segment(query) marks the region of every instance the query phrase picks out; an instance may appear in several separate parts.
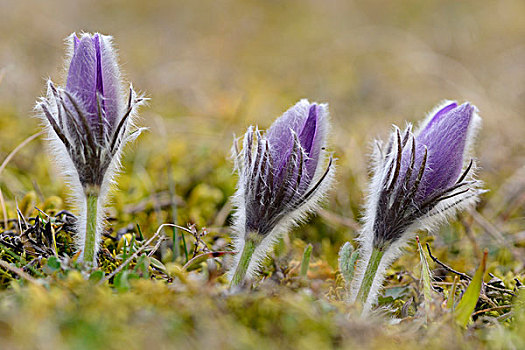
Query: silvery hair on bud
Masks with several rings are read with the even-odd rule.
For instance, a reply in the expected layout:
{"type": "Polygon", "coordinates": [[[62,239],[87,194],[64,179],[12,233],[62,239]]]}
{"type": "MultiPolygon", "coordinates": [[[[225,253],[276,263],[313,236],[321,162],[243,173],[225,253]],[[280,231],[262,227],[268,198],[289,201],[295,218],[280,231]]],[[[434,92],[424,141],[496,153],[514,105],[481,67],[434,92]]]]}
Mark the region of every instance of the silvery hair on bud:
{"type": "Polygon", "coordinates": [[[403,133],[396,126],[386,146],[380,141],[375,141],[372,156],[372,176],[367,195],[363,225],[358,238],[360,255],[350,293],[350,303],[355,301],[374,247],[382,247],[384,252],[365,305],[365,311],[369,310],[377,300],[377,296],[382,286],[386,270],[402,253],[407,244],[415,237],[416,231],[423,229],[431,232],[457,212],[472,206],[477,202],[479,194],[483,193],[481,181],[474,179],[476,167],[474,159],[470,158],[472,145],[482,122],[473,106],[472,115],[466,136],[463,154],[463,169],[456,182],[419,203],[415,198],[423,173],[432,171],[427,164],[427,146],[420,154],[420,161],[416,160],[416,138],[438,112],[451,103],[447,101],[430,112],[417,131],[413,135],[410,123],[403,133]],[[402,164],[402,158],[407,166],[404,173],[400,171],[402,164]]]}
{"type": "MultiPolygon", "coordinates": [[[[309,214],[315,212],[332,183],[335,169],[334,161],[325,149],[327,136],[329,131],[328,108],[326,104],[311,104],[306,100],[301,100],[276,121],[264,135],[256,128],[250,127],[244,136],[242,150],[238,149],[239,140],[235,139],[232,149],[232,153],[235,169],[239,176],[236,192],[232,199],[235,208],[233,230],[235,251],[242,252],[249,226],[256,226],[260,228],[258,234],[261,240],[256,247],[247,271],[247,279],[252,279],[260,269],[263,261],[276,242],[293,226],[304,222],[309,214]],[[316,108],[315,113],[318,113],[316,135],[314,141],[319,143],[316,166],[312,178],[308,176],[305,165],[309,158],[299,141],[300,131],[285,127],[292,114],[306,116],[312,113],[312,108],[316,108]],[[279,143],[282,139],[272,139],[275,135],[274,131],[279,128],[289,133],[293,139],[293,146],[287,163],[282,182],[274,181],[277,171],[275,162],[271,153],[283,145],[279,143]]],[[[236,254],[233,259],[233,267],[238,265],[241,254],[236,254]]],[[[232,279],[235,268],[229,270],[229,278],[232,279]]]]}
{"type": "MultiPolygon", "coordinates": [[[[110,188],[115,184],[114,179],[121,166],[120,160],[123,146],[137,137],[144,128],[136,128],[133,123],[139,106],[145,103],[146,99],[136,94],[130,84],[128,97],[123,93],[121,77],[116,54],[111,37],[98,34],[105,45],[105,58],[101,69],[112,73],[111,78],[118,82],[116,99],[113,103],[115,107],[114,114],[116,119],[111,123],[105,112],[101,114],[100,105],[105,98],[97,95],[99,124],[95,125],[90,120],[84,103],[79,96],[63,87],[55,86],[50,79],[47,83],[47,94],[36,103],[35,110],[47,133],[49,151],[70,188],[72,204],[80,211],[77,220],[77,233],[75,241],[78,251],[84,246],[86,222],[86,193],[91,186],[96,187],[98,192],[97,213],[97,225],[96,252],[98,247],[105,215],[105,204],[110,188]]],[[[74,33],[66,39],[68,47],[68,57],[66,61],[70,63],[73,57],[76,34],[74,33]]],[[[91,35],[83,34],[81,38],[91,35]]],[[[66,64],[66,70],[70,65],[66,64]]]]}

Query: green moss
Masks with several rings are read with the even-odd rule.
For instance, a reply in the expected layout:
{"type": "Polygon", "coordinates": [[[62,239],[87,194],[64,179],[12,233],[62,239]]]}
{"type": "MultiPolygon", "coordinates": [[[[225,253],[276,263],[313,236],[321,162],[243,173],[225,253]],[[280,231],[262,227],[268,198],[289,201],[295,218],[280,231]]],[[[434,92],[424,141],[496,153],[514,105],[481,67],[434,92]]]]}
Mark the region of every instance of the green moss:
{"type": "MultiPolygon", "coordinates": [[[[378,302],[388,316],[362,320],[355,309],[344,302],[347,294],[337,266],[337,254],[342,244],[355,239],[368,177],[369,140],[387,133],[392,123],[419,120],[421,113],[443,98],[471,99],[480,109],[485,125],[476,147],[481,169],[477,172],[489,190],[477,208],[484,221],[465,213],[438,229],[433,240],[421,233],[422,242],[430,242],[434,256],[459,271],[473,275],[482,248],[489,248],[487,284],[516,292],[525,281],[522,259],[525,247],[523,197],[523,117],[522,60],[520,55],[525,27],[523,1],[516,0],[488,3],[441,1],[286,1],[163,1],[155,5],[147,1],[105,2],[24,1],[12,2],[0,21],[0,27],[7,35],[0,42],[0,51],[8,53],[0,66],[0,162],[27,137],[40,130],[37,120],[28,118],[28,112],[45,85],[41,78],[50,75],[58,81],[64,35],[77,29],[98,30],[114,35],[128,77],[152,99],[136,123],[150,127],[124,154],[117,189],[110,204],[97,272],[76,263],[72,234],[74,219],[62,210],[73,212],[65,182],[57,177],[41,137],[23,147],[0,174],[0,184],[8,219],[17,219],[17,205],[27,222],[13,220],[4,228],[3,207],[0,212],[0,259],[12,269],[0,267],[0,342],[2,348],[81,349],[203,348],[224,349],[393,349],[525,348],[523,298],[486,288],[468,330],[457,330],[444,304],[454,276],[429,260],[435,291],[427,325],[423,325],[422,291],[418,279],[419,257],[414,245],[388,270],[385,289],[378,302]],[[333,124],[329,148],[337,159],[337,183],[323,207],[327,212],[313,217],[282,239],[263,265],[262,277],[253,289],[230,295],[224,274],[229,254],[198,260],[186,271],[183,267],[196,253],[230,250],[231,197],[237,182],[229,159],[232,135],[240,136],[250,124],[265,129],[277,115],[302,97],[329,103],[333,124]],[[173,247],[173,229],[165,229],[162,243],[155,240],[125,266],[121,266],[166,222],[195,225],[195,236],[179,229],[177,246],[173,247]],[[307,279],[298,277],[305,245],[313,244],[307,279]],[[27,274],[38,283],[26,281],[27,274]]],[[[466,288],[459,284],[457,298],[466,288]]]]}

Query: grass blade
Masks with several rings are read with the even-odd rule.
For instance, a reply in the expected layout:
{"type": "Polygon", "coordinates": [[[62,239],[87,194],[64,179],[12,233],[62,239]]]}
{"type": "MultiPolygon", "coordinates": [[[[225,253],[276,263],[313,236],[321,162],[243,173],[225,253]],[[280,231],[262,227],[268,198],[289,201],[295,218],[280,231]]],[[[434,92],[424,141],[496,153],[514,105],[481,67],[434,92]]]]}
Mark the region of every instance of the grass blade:
{"type": "Polygon", "coordinates": [[[425,314],[427,318],[429,316],[432,298],[431,273],[429,267],[428,262],[426,258],[418,236],[416,238],[421,264],[421,283],[422,285],[425,309],[425,314]]]}
{"type": "Polygon", "coordinates": [[[462,327],[466,327],[469,321],[471,315],[475,309],[477,302],[479,298],[483,283],[486,267],[488,251],[485,249],[482,261],[479,266],[475,274],[465,292],[462,298],[459,302],[455,310],[455,318],[457,323],[462,327]]]}
{"type": "Polygon", "coordinates": [[[459,277],[456,275],[454,278],[453,284],[449,293],[446,306],[447,309],[453,309],[455,302],[455,295],[457,287],[458,281],[459,281],[459,277]]]}
{"type": "Polygon", "coordinates": [[[301,260],[300,276],[304,278],[306,278],[310,262],[311,255],[312,251],[312,245],[308,244],[305,248],[303,255],[302,262],[301,260]]]}

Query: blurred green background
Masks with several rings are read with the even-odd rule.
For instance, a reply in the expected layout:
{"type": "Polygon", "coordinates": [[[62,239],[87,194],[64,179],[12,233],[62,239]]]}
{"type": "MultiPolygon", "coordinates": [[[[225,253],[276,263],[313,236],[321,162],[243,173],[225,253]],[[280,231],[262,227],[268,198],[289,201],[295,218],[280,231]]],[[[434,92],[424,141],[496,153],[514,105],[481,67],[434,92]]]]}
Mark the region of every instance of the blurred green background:
{"type": "MultiPolygon", "coordinates": [[[[468,100],[477,105],[485,122],[478,149],[483,178],[509,176],[522,165],[525,97],[525,26],[523,1],[208,1],[0,1],[0,67],[1,71],[0,104],[28,133],[38,130],[37,122],[30,118],[36,97],[43,94],[47,76],[58,82],[63,76],[64,39],[73,32],[97,31],[114,36],[128,80],[152,99],[149,106],[143,110],[141,124],[151,128],[151,132],[139,141],[137,148],[163,153],[157,142],[185,141],[190,153],[206,145],[226,153],[232,133],[241,134],[248,125],[256,123],[265,129],[275,117],[302,97],[329,103],[334,126],[333,145],[341,164],[340,175],[344,178],[350,173],[356,176],[361,186],[366,180],[365,158],[371,137],[384,136],[392,123],[402,124],[405,120],[416,121],[442,99],[468,100]]],[[[22,137],[13,131],[3,115],[1,152],[7,153],[22,137]]],[[[338,191],[343,198],[346,191],[338,191]]]]}
{"type": "MultiPolygon", "coordinates": [[[[64,76],[65,39],[73,32],[98,32],[113,35],[127,80],[151,99],[137,123],[150,129],[125,151],[123,175],[118,180],[120,191],[113,201],[109,229],[113,232],[138,222],[150,236],[159,224],[172,220],[173,213],[165,203],[172,177],[178,201],[177,223],[184,225],[189,222],[208,227],[215,237],[227,241],[228,199],[234,192],[235,178],[228,158],[233,134],[240,135],[252,124],[267,128],[275,118],[301,98],[329,103],[332,121],[331,148],[338,160],[337,189],[331,192],[324,211],[307,225],[293,231],[294,259],[298,260],[304,243],[314,243],[314,258],[328,263],[326,278],[333,278],[339,245],[355,236],[368,178],[368,156],[372,139],[387,137],[392,125],[418,121],[444,98],[471,102],[478,107],[484,123],[475,150],[480,166],[478,174],[490,191],[483,196],[476,215],[465,214],[451,225],[442,227],[433,244],[439,255],[456,268],[472,272],[478,261],[480,248],[490,247],[489,270],[512,284],[513,278],[523,276],[525,236],[525,114],[525,2],[521,0],[481,1],[430,1],[413,0],[391,1],[276,1],[123,1],[0,1],[0,159],[4,159],[22,140],[40,130],[33,108],[36,99],[44,94],[46,78],[63,84],[64,76]]],[[[32,215],[34,204],[44,209],[67,209],[67,189],[46,154],[42,138],[25,146],[9,163],[0,176],[0,185],[9,217],[15,217],[16,202],[30,201],[26,214],[32,215]]],[[[414,267],[418,258],[414,253],[394,265],[396,271],[414,267]]]]}
{"type": "MultiPolygon", "coordinates": [[[[143,108],[139,124],[150,128],[128,151],[119,185],[124,193],[116,198],[117,204],[132,205],[143,198],[167,190],[170,171],[178,194],[187,203],[180,214],[179,223],[196,222],[200,225],[223,224],[224,211],[216,222],[216,215],[233,191],[235,181],[228,158],[233,134],[241,135],[252,123],[264,128],[300,98],[329,103],[333,124],[331,147],[338,161],[337,190],[332,191],[328,208],[352,229],[356,225],[344,219],[357,220],[368,178],[367,159],[372,138],[387,136],[392,124],[404,125],[405,121],[416,122],[444,98],[471,102],[479,108],[484,125],[475,150],[480,164],[479,177],[486,182],[491,192],[485,196],[488,220],[497,217],[508,200],[523,216],[523,181],[525,117],[522,112],[525,108],[525,2],[509,1],[104,1],[0,1],[0,126],[2,131],[1,154],[6,155],[27,136],[39,130],[39,120],[32,118],[35,99],[44,93],[46,77],[60,83],[64,80],[65,38],[73,32],[97,31],[114,36],[126,78],[151,99],[148,107],[143,108]]],[[[41,200],[57,194],[64,198],[63,182],[56,175],[39,140],[25,147],[8,165],[0,184],[11,210],[15,201],[36,188],[41,200]]],[[[340,243],[344,238],[328,229],[332,242],[340,243]]],[[[524,230],[521,218],[517,226],[524,230]]]]}
{"type": "MultiPolygon", "coordinates": [[[[525,89],[525,2],[517,1],[202,1],[9,1],[0,1],[0,98],[2,139],[0,153],[7,154],[25,137],[38,130],[38,121],[31,118],[36,97],[44,93],[46,77],[63,82],[64,40],[71,32],[97,31],[114,36],[128,80],[151,99],[149,106],[143,109],[139,123],[151,128],[128,153],[135,161],[133,169],[128,161],[124,162],[126,173],[135,172],[135,180],[140,178],[149,191],[156,191],[163,181],[153,174],[164,166],[162,159],[170,158],[175,163],[182,161],[182,156],[209,152],[209,168],[200,170],[218,177],[228,177],[210,166],[228,155],[233,133],[242,134],[248,125],[257,124],[263,128],[300,98],[329,103],[333,122],[332,148],[339,161],[339,191],[334,191],[335,210],[354,217],[361,202],[361,190],[367,182],[367,158],[371,138],[386,136],[392,123],[402,125],[405,120],[415,122],[443,99],[467,100],[478,106],[484,122],[476,153],[480,160],[480,177],[488,182],[494,192],[523,165],[525,89]]],[[[54,195],[61,186],[37,142],[23,150],[9,165],[21,172],[4,172],[2,181],[10,201],[23,195],[37,182],[45,196],[54,195]]],[[[191,155],[185,164],[175,168],[175,180],[183,189],[190,172],[206,164],[193,164],[191,155]]]]}

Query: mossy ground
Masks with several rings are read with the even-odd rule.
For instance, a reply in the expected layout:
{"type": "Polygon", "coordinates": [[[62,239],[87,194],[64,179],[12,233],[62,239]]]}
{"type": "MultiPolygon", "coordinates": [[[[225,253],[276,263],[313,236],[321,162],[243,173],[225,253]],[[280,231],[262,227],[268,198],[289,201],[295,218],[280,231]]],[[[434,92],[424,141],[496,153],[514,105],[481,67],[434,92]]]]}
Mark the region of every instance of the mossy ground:
{"type": "Polygon", "coordinates": [[[390,270],[380,305],[389,308],[373,318],[360,319],[356,308],[345,304],[345,286],[337,267],[337,253],[342,244],[355,238],[368,179],[367,157],[371,139],[386,136],[392,123],[415,122],[443,98],[468,100],[478,106],[485,123],[475,148],[480,167],[478,174],[488,190],[474,212],[463,213],[429,237],[421,232],[422,243],[429,243],[436,258],[453,268],[472,276],[486,247],[489,252],[486,282],[517,295],[524,280],[525,215],[524,120],[525,71],[523,66],[524,2],[517,0],[489,1],[394,1],[298,1],[150,2],[144,1],[10,2],[0,12],[0,160],[40,128],[30,109],[45,87],[43,77],[61,78],[62,39],[74,31],[97,31],[114,35],[128,79],[152,98],[138,123],[150,127],[126,152],[117,189],[111,203],[98,271],[90,271],[75,263],[71,232],[76,210],[67,204],[67,187],[56,173],[40,137],[21,148],[0,173],[3,202],[0,219],[0,258],[15,271],[0,267],[0,340],[2,348],[76,349],[195,348],[440,348],[524,348],[525,324],[520,297],[485,288],[467,330],[457,327],[444,305],[454,277],[429,259],[434,279],[433,303],[426,312],[421,303],[420,260],[415,242],[390,270]],[[337,183],[319,214],[283,238],[264,267],[261,280],[254,289],[231,295],[223,273],[230,254],[188,262],[192,257],[208,251],[223,252],[229,249],[230,198],[236,182],[228,156],[233,133],[242,134],[251,123],[265,128],[288,107],[303,97],[330,104],[333,127],[330,147],[338,161],[337,183]],[[115,270],[157,232],[159,225],[173,221],[194,233],[167,227],[121,271],[115,270]],[[303,250],[309,242],[314,246],[307,279],[298,277],[303,250]],[[174,234],[180,244],[173,245],[174,234]]]}

